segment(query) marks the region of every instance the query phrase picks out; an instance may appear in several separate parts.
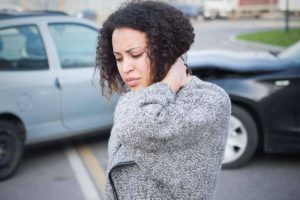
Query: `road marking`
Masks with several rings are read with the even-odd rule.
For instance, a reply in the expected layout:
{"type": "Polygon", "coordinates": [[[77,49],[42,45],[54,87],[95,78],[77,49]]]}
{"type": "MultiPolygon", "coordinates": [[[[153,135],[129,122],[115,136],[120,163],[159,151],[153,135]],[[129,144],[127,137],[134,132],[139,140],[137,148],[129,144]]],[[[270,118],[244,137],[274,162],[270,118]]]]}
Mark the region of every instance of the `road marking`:
{"type": "Polygon", "coordinates": [[[89,171],[99,189],[102,194],[104,194],[105,190],[105,174],[103,169],[97,160],[91,149],[90,150],[89,146],[83,143],[81,143],[81,144],[77,146],[77,148],[89,171]]]}
{"type": "Polygon", "coordinates": [[[100,197],[98,192],[85,167],[82,161],[75,148],[71,146],[69,146],[65,148],[66,154],[71,166],[74,173],[82,191],[84,196],[86,200],[100,200],[100,197]]]}

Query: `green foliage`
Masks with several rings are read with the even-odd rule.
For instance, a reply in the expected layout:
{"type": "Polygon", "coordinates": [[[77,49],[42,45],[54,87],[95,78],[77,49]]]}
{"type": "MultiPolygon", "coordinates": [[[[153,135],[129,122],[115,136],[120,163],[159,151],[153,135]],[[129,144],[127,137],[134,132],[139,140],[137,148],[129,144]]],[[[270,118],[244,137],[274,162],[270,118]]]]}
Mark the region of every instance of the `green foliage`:
{"type": "Polygon", "coordinates": [[[292,28],[287,32],[286,32],[283,30],[276,30],[261,32],[257,32],[246,34],[241,34],[237,36],[238,39],[243,40],[251,41],[280,46],[286,47],[290,45],[291,45],[299,40],[300,40],[300,28],[292,28]]]}

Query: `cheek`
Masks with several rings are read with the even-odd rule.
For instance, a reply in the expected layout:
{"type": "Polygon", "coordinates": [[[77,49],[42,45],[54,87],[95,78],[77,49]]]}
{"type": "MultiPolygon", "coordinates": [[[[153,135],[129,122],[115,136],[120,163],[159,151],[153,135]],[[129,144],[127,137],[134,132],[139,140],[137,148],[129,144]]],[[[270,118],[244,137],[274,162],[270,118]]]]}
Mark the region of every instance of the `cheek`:
{"type": "Polygon", "coordinates": [[[117,68],[119,73],[121,74],[121,69],[120,71],[121,67],[120,64],[116,63],[117,68]]]}
{"type": "Polygon", "coordinates": [[[147,56],[145,64],[146,71],[145,69],[146,72],[148,81],[150,82],[151,67],[151,63],[149,58],[147,56]]]}
{"type": "Polygon", "coordinates": [[[119,73],[122,79],[123,79],[123,74],[121,69],[121,65],[116,62],[116,65],[119,73]]]}
{"type": "Polygon", "coordinates": [[[139,66],[141,66],[140,71],[148,77],[150,73],[150,58],[149,60],[148,56],[144,56],[140,59],[139,60],[139,66]]]}

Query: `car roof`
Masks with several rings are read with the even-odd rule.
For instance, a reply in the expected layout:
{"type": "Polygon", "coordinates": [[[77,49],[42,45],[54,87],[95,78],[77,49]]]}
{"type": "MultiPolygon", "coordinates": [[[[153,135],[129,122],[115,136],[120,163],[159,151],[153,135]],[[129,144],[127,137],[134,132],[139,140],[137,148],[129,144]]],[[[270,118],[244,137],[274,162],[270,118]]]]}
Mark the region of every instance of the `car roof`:
{"type": "Polygon", "coordinates": [[[45,16],[68,16],[68,14],[64,12],[60,11],[43,10],[29,11],[24,11],[8,10],[0,10],[0,20],[4,19],[21,18],[28,17],[45,16]]]}
{"type": "Polygon", "coordinates": [[[91,26],[98,29],[99,27],[94,23],[85,19],[79,19],[64,12],[58,11],[44,10],[28,11],[6,10],[1,10],[0,8],[0,28],[15,25],[22,25],[30,23],[31,24],[44,23],[42,22],[51,23],[62,22],[79,23],[83,23],[91,26]]]}

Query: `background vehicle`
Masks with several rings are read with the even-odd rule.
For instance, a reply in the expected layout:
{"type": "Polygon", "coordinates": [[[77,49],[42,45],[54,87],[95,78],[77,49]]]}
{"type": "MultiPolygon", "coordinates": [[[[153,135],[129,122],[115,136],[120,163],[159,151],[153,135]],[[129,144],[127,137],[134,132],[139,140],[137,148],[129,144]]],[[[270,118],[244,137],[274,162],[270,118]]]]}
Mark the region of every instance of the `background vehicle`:
{"type": "Polygon", "coordinates": [[[290,152],[300,152],[300,47],[300,41],[298,43],[277,55],[269,53],[236,52],[212,50],[197,52],[190,52],[188,56],[188,63],[194,74],[203,79],[214,83],[226,90],[232,100],[232,115],[230,119],[230,127],[223,164],[224,168],[233,168],[242,166],[251,158],[255,151],[260,145],[265,152],[277,152],[281,153],[290,152]]]}
{"type": "Polygon", "coordinates": [[[175,3],[177,4],[170,4],[179,10],[187,17],[190,19],[195,19],[195,20],[199,17],[201,13],[201,9],[191,5],[187,4],[181,4],[175,3]]]}
{"type": "Polygon", "coordinates": [[[93,85],[93,79],[98,80],[98,74],[94,72],[98,28],[92,23],[70,17],[63,13],[57,12],[30,12],[26,13],[14,12],[1,12],[0,17],[0,136],[0,179],[9,177],[16,169],[21,159],[24,145],[39,143],[73,136],[109,127],[112,125],[114,107],[117,100],[117,96],[112,97],[109,101],[102,97],[100,87],[97,81],[93,85]]]}
{"type": "Polygon", "coordinates": [[[278,4],[277,0],[254,0],[256,1],[250,0],[206,0],[204,3],[204,7],[205,11],[204,14],[204,18],[208,19],[223,18],[227,18],[250,17],[259,17],[264,13],[269,12],[273,12],[278,10],[278,4]]]}
{"type": "Polygon", "coordinates": [[[94,10],[90,9],[86,9],[82,10],[76,13],[75,15],[77,18],[90,20],[91,21],[96,22],[98,17],[97,14],[94,10]]]}

